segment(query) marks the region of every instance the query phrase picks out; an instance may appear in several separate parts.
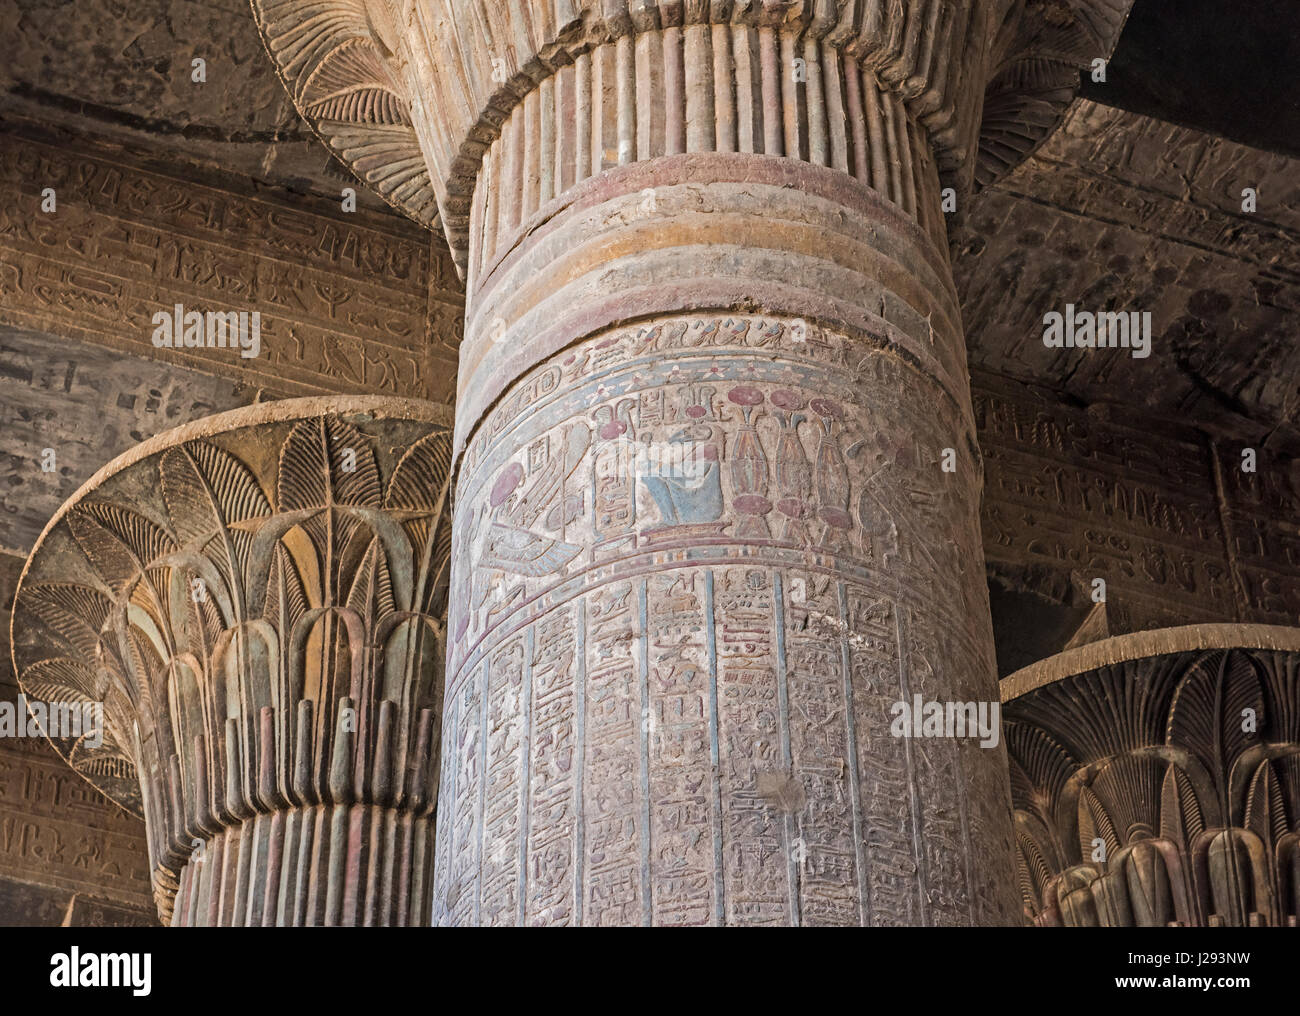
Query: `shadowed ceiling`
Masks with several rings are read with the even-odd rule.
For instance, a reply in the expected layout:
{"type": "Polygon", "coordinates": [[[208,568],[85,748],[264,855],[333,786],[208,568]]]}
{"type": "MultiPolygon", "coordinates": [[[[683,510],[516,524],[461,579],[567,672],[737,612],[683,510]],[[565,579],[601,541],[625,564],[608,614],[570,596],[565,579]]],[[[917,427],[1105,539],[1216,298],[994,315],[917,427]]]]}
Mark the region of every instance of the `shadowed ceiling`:
{"type": "MultiPolygon", "coordinates": [[[[354,181],[350,172],[336,161],[295,111],[262,44],[245,0],[0,0],[0,17],[7,30],[0,44],[0,113],[73,132],[97,134],[154,154],[204,167],[225,170],[288,189],[334,195],[354,181]],[[204,60],[204,82],[193,81],[194,59],[204,60]]],[[[358,198],[372,208],[388,207],[358,187],[358,198]]]]}

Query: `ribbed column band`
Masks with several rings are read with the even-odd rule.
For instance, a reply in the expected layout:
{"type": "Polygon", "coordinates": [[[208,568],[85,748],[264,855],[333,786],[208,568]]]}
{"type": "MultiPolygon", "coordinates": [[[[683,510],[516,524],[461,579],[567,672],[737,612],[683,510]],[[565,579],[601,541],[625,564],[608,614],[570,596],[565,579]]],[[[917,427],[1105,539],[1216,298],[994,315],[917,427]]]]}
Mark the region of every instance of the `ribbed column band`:
{"type": "Polygon", "coordinates": [[[173,927],[216,926],[420,926],[429,922],[433,827],[432,818],[390,808],[357,804],[289,809],[255,817],[203,841],[181,871],[171,923],[173,927]]]}
{"type": "Polygon", "coordinates": [[[712,152],[778,155],[836,169],[876,190],[918,222],[940,247],[945,241],[934,160],[923,133],[898,92],[881,86],[875,71],[844,55],[837,46],[771,28],[699,24],[625,37],[590,50],[545,79],[512,110],[483,159],[469,217],[475,252],[470,265],[469,291],[533,218],[546,215],[553,202],[579,183],[610,168],[669,155],[712,152]]]}

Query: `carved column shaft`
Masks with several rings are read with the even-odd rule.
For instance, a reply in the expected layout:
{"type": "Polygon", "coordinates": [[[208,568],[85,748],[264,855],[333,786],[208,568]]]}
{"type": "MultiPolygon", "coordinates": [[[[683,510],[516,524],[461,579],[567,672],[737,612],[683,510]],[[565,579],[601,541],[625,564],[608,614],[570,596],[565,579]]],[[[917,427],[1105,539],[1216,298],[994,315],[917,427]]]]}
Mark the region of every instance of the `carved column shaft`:
{"type": "Polygon", "coordinates": [[[905,740],[890,735],[895,701],[988,701],[996,697],[977,517],[980,481],[959,314],[947,265],[936,161],[916,111],[872,70],[823,40],[770,26],[691,24],[636,33],[593,48],[525,94],[485,152],[469,212],[468,312],[457,413],[458,487],[435,916],[451,924],[964,924],[1008,921],[1013,911],[1004,755],[966,740],[905,740]]]}
{"type": "Polygon", "coordinates": [[[1108,51],[1127,4],[1121,0],[1071,0],[1048,8],[1015,0],[831,1],[540,0],[526,5],[481,0],[253,0],[264,35],[298,104],[343,158],[419,221],[431,222],[430,193],[469,293],[456,428],[457,512],[435,912],[449,923],[969,923],[1007,921],[1013,912],[1005,754],[963,741],[892,738],[893,702],[995,699],[990,629],[976,516],[979,474],[960,321],[946,256],[939,173],[958,195],[1019,159],[1048,129],[1071,91],[1063,83],[1082,54],[1108,51]],[[990,134],[980,119],[987,87],[1001,112],[990,134]]]}
{"type": "Polygon", "coordinates": [[[442,647],[439,617],[445,598],[448,531],[444,523],[451,436],[425,405],[398,400],[344,398],[295,400],[235,411],[156,437],[103,469],[52,521],[33,552],[17,594],[13,650],[22,687],[33,700],[103,704],[103,736],[66,737],[51,729],[55,745],[81,774],[115,801],[145,818],[158,911],[173,926],[262,925],[428,924],[442,647]]]}

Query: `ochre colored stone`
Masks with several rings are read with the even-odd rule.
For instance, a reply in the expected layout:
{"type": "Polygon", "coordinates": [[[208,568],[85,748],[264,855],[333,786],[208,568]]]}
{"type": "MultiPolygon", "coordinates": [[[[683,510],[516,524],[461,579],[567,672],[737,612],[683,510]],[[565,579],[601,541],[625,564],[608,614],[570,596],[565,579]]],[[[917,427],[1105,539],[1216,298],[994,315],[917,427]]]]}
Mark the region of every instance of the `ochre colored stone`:
{"type": "Polygon", "coordinates": [[[100,735],[51,737],[72,767],[114,801],[145,819],[154,892],[160,915],[174,925],[425,924],[428,916],[442,646],[441,613],[445,609],[449,432],[437,425],[438,407],[411,401],[360,396],[289,400],[234,410],[149,439],[105,467],[59,510],[36,544],[18,587],[12,650],[22,688],[33,701],[103,705],[100,735]]]}

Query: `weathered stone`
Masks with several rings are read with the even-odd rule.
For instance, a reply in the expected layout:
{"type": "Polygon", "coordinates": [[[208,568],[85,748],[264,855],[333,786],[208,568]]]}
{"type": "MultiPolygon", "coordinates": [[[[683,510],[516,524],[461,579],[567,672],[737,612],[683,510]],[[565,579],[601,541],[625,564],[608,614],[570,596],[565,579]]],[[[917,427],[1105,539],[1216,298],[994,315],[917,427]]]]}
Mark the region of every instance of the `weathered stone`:
{"type": "MultiPolygon", "coordinates": [[[[262,799],[258,702],[241,700],[234,788],[215,770],[226,750],[179,750],[175,802],[165,765],[144,769],[143,789],[162,804],[146,833],[31,738],[0,743],[0,912],[25,923],[131,923],[151,904],[148,866],[173,923],[264,921],[515,923],[1005,923],[1014,909],[1003,753],[968,740],[895,738],[889,718],[908,694],[991,699],[992,642],[1003,673],[1059,652],[1086,669],[1012,700],[1012,743],[1023,894],[1037,923],[1287,923],[1292,914],[1295,814],[1289,659],[1235,634],[1221,644],[1149,634],[1138,659],[1108,657],[1117,634],[1195,622],[1293,623],[1300,609],[1296,389],[1288,308],[1297,305],[1295,162],[1154,119],[1079,102],[1060,123],[1084,67],[1110,52],[1128,0],[812,2],[257,0],[254,13],[156,0],[58,31],[67,5],[15,0],[0,129],[0,320],[16,326],[0,347],[5,416],[0,592],[52,512],[101,463],[159,428],[266,396],[363,391],[458,402],[456,444],[460,511],[436,549],[456,559],[436,901],[427,880],[394,906],[386,843],[323,828],[315,881],[287,888],[284,852],[308,805],[262,799]],[[1258,676],[1268,729],[1228,769],[1251,777],[1243,804],[1216,805],[1189,761],[1203,755],[1160,675],[1176,670],[1184,702],[1201,702],[1221,663],[1230,706],[1258,676]],[[1042,348],[1043,315],[1071,303],[1094,310],[1148,310],[1155,320],[1151,358],[1042,348]],[[150,315],[173,305],[262,312],[264,355],[152,347],[150,315]],[[1058,735],[1110,859],[1070,856],[1069,800],[1026,739],[1058,735]],[[375,212],[378,196],[340,210],[341,161],[442,239],[375,212]],[[202,759],[215,821],[187,841],[188,778],[202,759]],[[1147,710],[1112,753],[1094,729],[1135,701],[1147,710]],[[188,87],[181,71],[219,37],[207,87],[188,87]],[[1186,807],[1150,802],[1154,758],[1186,807]],[[279,98],[254,34],[259,23],[289,92],[279,98]],[[57,443],[59,471],[39,473],[32,451],[57,443]],[[292,103],[338,156],[311,148],[292,103]],[[1213,809],[1232,820],[1187,839],[1213,809]],[[993,589],[992,634],[983,604],[983,576],[993,589]],[[1130,823],[1134,794],[1154,811],[1130,823]]],[[[166,490],[138,481],[143,460],[102,481],[106,504],[176,534],[166,490]]],[[[214,439],[271,490],[273,423],[214,439]]],[[[20,603],[19,650],[56,645],[20,603]]],[[[113,599],[67,528],[77,579],[113,599]]],[[[412,811],[350,803],[358,828],[412,811]]],[[[424,689],[442,658],[428,653],[400,681],[424,689]]],[[[1089,96],[1123,106],[1123,72],[1089,96]]],[[[417,414],[432,431],[453,419],[447,405],[417,414]]],[[[127,618],[149,619],[143,579],[127,618]]],[[[1215,109],[1232,108],[1233,89],[1213,84],[1215,109]]],[[[216,674],[218,644],[191,655],[216,674]]],[[[310,533],[285,544],[301,563],[310,533]]]]}
{"type": "Polygon", "coordinates": [[[418,222],[433,224],[433,196],[456,263],[465,270],[473,243],[470,210],[482,159],[501,128],[535,87],[564,103],[579,134],[575,183],[609,164],[693,151],[759,151],[825,164],[855,144],[835,132],[856,131],[859,155],[866,139],[875,147],[889,122],[871,121],[871,104],[848,80],[838,85],[840,61],[870,70],[869,78],[902,103],[933,145],[939,165],[964,192],[975,179],[985,184],[1018,162],[1057,126],[1078,84],[1077,71],[1113,50],[1132,0],[1062,0],[1048,5],[1015,0],[871,2],[776,0],[712,3],[672,0],[537,0],[534,8],[492,0],[396,2],[392,0],[253,0],[258,23],[299,110],[343,159],[418,222]],[[593,111],[618,105],[641,114],[617,139],[593,111]],[[633,148],[634,136],[650,147],[633,148]]]}
{"type": "Polygon", "coordinates": [[[268,403],[214,417],[146,441],[102,470],[56,514],[32,553],[17,595],[13,650],[21,685],[31,700],[77,705],[102,702],[103,724],[97,735],[50,731],[59,753],[87,780],[146,821],[154,893],[163,919],[177,925],[427,924],[442,644],[440,614],[445,607],[449,433],[436,425],[436,408],[408,401],[353,397],[268,403]]]}
{"type": "MultiPolygon", "coordinates": [[[[989,576],[1007,587],[1086,611],[1103,602],[1111,635],[1196,622],[1233,621],[1285,625],[1300,617],[1300,585],[1293,579],[1300,562],[1300,538],[1294,520],[1300,516],[1300,474],[1290,456],[1261,448],[1254,473],[1241,469],[1243,444],[1219,439],[1184,424],[1131,417],[1096,406],[1086,409],[1065,405],[1055,393],[979,371],[974,383],[978,439],[984,458],[986,487],[981,517],[989,576]]],[[[1007,632],[1009,639],[1028,643],[1026,634],[1007,632]]],[[[1062,649],[1068,636],[1049,648],[1062,649]]]]}
{"type": "Polygon", "coordinates": [[[1152,416],[1181,421],[1293,457],[1300,451],[1296,378],[1300,372],[1300,345],[1294,341],[1293,323],[1300,303],[1300,160],[1245,147],[1198,131],[1087,102],[1078,102],[1058,132],[1020,167],[981,193],[953,234],[954,270],[967,328],[971,366],[1039,384],[1085,403],[1108,403],[1137,421],[1152,416]],[[1152,355],[1140,360],[1113,350],[1106,355],[1046,348],[1042,342],[1044,314],[1063,311],[1067,302],[1092,309],[1148,311],[1152,316],[1152,355]],[[1242,210],[1247,188],[1258,194],[1255,212],[1242,210]]]}
{"type": "Polygon", "coordinates": [[[488,272],[472,298],[458,433],[469,435],[459,469],[446,724],[457,731],[445,757],[438,887],[444,920],[469,923],[959,923],[1006,920],[993,874],[1006,844],[999,754],[959,743],[908,746],[889,735],[890,705],[900,699],[987,699],[991,664],[975,520],[979,466],[942,252],[906,213],[844,175],[759,156],[696,155],[613,171],[572,190],[564,212],[488,272]],[[762,797],[758,780],[775,775],[796,785],[791,808],[762,797]],[[706,237],[735,241],[703,256],[691,248],[706,237]],[[952,475],[941,469],[945,447],[957,454],[952,475]],[[654,211],[637,214],[649,191],[654,211]],[[473,801],[487,793],[481,821],[473,801]]]}
{"type": "Polygon", "coordinates": [[[300,194],[308,190],[336,200],[343,186],[353,186],[362,209],[387,209],[382,199],[365,188],[321,146],[313,128],[297,114],[267,55],[245,4],[231,4],[222,0],[133,0],[129,3],[101,3],[92,7],[49,0],[0,0],[0,14],[9,28],[0,65],[0,93],[7,120],[36,123],[59,132],[60,145],[77,152],[88,134],[100,135],[189,177],[216,168],[300,194]]]}
{"type": "Polygon", "coordinates": [[[1146,632],[1102,641],[1049,658],[1002,681],[1015,808],[1018,867],[1026,920],[1041,926],[1296,926],[1300,916],[1300,762],[1300,629],[1264,626],[1209,624],[1146,632]]]}
{"type": "Polygon", "coordinates": [[[0,324],[71,338],[233,379],[269,398],[349,392],[414,397],[447,404],[453,400],[455,352],[463,306],[462,288],[444,246],[405,221],[367,211],[344,213],[337,201],[261,191],[230,176],[183,174],[173,166],[160,170],[110,144],[83,142],[75,151],[41,132],[0,133],[0,324]],[[172,312],[176,304],[203,312],[256,311],[260,314],[260,348],[252,358],[229,348],[156,348],[156,313],[172,312]],[[56,191],[56,212],[42,212],[43,188],[56,191]]]}
{"type": "MultiPolygon", "coordinates": [[[[1021,59],[1031,15],[996,4],[810,5],[546,4],[531,16],[510,5],[476,4],[470,17],[438,0],[402,7],[337,0],[323,32],[315,8],[293,0],[263,0],[258,20],[301,108],[349,62],[364,157],[410,117],[468,295],[455,431],[458,485],[443,781],[436,910],[449,923],[999,923],[1011,915],[1003,756],[962,742],[916,745],[888,736],[890,705],[899,699],[988,700],[993,694],[992,646],[977,527],[979,469],[960,321],[947,261],[939,170],[968,190],[989,67],[1021,59]]],[[[1126,3],[1059,9],[1057,44],[1103,10],[1089,41],[1114,40],[1126,3]]]]}

